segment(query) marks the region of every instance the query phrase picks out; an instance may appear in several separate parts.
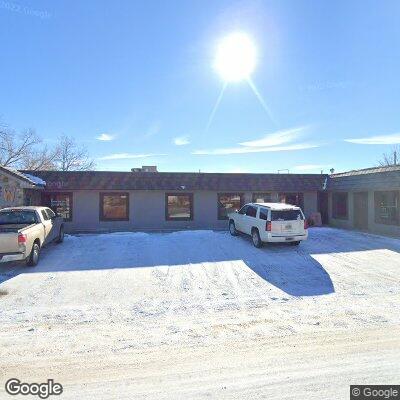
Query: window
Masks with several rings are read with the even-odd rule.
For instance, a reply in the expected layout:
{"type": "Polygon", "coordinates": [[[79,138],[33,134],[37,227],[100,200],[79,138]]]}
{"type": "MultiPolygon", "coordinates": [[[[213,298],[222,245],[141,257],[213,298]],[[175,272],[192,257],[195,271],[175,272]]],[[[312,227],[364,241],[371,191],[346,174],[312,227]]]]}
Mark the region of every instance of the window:
{"type": "Polygon", "coordinates": [[[100,193],[100,221],[129,221],[129,193],[100,193]]]}
{"type": "Polygon", "coordinates": [[[247,205],[244,206],[240,209],[238,213],[242,215],[245,215],[249,206],[247,205]]]}
{"type": "Polygon", "coordinates": [[[218,195],[218,219],[223,220],[228,218],[228,214],[233,212],[236,210],[240,209],[243,201],[242,194],[234,193],[223,193],[218,195]]]}
{"type": "Polygon", "coordinates": [[[260,209],[259,218],[263,220],[268,220],[268,209],[260,207],[260,209]]]}
{"type": "Polygon", "coordinates": [[[193,220],[193,194],[171,193],[167,193],[166,196],[166,217],[165,215],[166,220],[171,220],[184,221],[193,220]]]}
{"type": "Polygon", "coordinates": [[[38,217],[35,211],[9,210],[0,211],[0,225],[18,224],[34,224],[38,222],[38,217]]]}
{"type": "Polygon", "coordinates": [[[46,210],[41,210],[41,212],[43,219],[44,220],[46,221],[50,219],[50,218],[47,213],[46,210]]]}
{"type": "Polygon", "coordinates": [[[304,209],[304,194],[302,193],[279,193],[279,202],[282,203],[293,205],[300,207],[302,209],[304,209]]]}
{"type": "Polygon", "coordinates": [[[73,199],[72,193],[59,193],[56,192],[52,193],[45,193],[43,196],[43,201],[44,205],[50,208],[57,216],[63,217],[64,221],[72,221],[72,217],[73,199]]]}
{"type": "Polygon", "coordinates": [[[257,208],[253,206],[249,206],[246,212],[246,215],[252,217],[254,217],[255,219],[257,212],[257,208]]]}
{"type": "Polygon", "coordinates": [[[271,220],[274,221],[290,221],[303,220],[303,216],[300,210],[275,210],[271,211],[271,220]]]}
{"type": "Polygon", "coordinates": [[[338,219],[348,219],[348,193],[341,192],[337,192],[332,194],[332,214],[333,218],[338,219]]]}
{"type": "Polygon", "coordinates": [[[265,203],[272,202],[272,193],[253,193],[253,200],[251,200],[255,203],[265,203]]]}
{"type": "Polygon", "coordinates": [[[47,213],[49,219],[51,219],[55,217],[57,215],[50,209],[46,209],[46,213],[47,213]]]}
{"type": "Polygon", "coordinates": [[[391,225],[399,225],[399,192],[395,191],[379,191],[374,193],[375,207],[375,222],[377,223],[391,225]]]}

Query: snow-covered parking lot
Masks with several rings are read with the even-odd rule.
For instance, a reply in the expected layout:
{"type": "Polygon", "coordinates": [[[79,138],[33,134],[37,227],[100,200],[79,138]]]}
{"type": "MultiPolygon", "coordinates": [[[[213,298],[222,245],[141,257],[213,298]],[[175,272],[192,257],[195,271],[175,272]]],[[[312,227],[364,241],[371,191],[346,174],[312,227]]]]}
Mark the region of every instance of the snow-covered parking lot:
{"type": "Polygon", "coordinates": [[[373,383],[377,384],[398,383],[400,375],[400,240],[326,228],[310,229],[310,239],[298,247],[274,244],[257,250],[246,237],[231,237],[227,232],[191,231],[168,233],[132,233],[68,236],[63,244],[50,246],[44,250],[39,265],[33,269],[22,266],[0,266],[0,398],[8,398],[4,391],[4,382],[12,376],[28,382],[44,382],[50,377],[65,386],[61,399],[181,399],[208,398],[225,399],[349,399],[349,384],[373,383]]]}

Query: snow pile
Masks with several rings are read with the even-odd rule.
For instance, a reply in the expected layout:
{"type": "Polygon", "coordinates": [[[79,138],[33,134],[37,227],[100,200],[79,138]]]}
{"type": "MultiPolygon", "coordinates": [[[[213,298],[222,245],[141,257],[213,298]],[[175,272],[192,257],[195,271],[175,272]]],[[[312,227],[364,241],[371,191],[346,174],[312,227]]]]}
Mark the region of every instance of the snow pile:
{"type": "Polygon", "coordinates": [[[46,182],[40,178],[33,175],[26,173],[24,173],[22,174],[36,185],[41,186],[46,186],[46,182]]]}

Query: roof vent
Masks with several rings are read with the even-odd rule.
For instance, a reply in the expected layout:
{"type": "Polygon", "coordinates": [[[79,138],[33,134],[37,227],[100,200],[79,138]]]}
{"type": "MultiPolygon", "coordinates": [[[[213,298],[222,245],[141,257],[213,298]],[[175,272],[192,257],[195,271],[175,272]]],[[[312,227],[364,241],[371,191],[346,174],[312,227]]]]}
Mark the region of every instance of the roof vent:
{"type": "Polygon", "coordinates": [[[132,167],[131,172],[158,172],[157,170],[157,166],[142,166],[141,168],[139,167],[133,168],[132,167]]]}

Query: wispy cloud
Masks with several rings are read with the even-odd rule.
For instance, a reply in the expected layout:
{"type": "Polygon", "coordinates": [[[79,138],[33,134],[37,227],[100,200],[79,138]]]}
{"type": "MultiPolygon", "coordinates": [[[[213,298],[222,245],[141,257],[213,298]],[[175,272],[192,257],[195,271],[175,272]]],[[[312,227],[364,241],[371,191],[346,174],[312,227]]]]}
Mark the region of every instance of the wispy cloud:
{"type": "Polygon", "coordinates": [[[102,161],[109,160],[117,160],[134,159],[147,158],[159,156],[166,156],[166,154],[157,154],[153,153],[143,154],[120,153],[116,153],[108,155],[98,158],[98,160],[104,160],[102,161]]]}
{"type": "Polygon", "coordinates": [[[176,137],[173,139],[173,143],[178,146],[188,145],[190,143],[189,136],[179,136],[181,137],[176,137]]]}
{"type": "Polygon", "coordinates": [[[281,145],[287,143],[292,142],[298,139],[303,132],[308,128],[306,127],[297,127],[291,129],[278,131],[274,133],[265,135],[263,138],[256,140],[239,143],[241,146],[254,147],[267,147],[281,145]]]}
{"type": "Polygon", "coordinates": [[[115,139],[115,136],[114,135],[106,134],[108,133],[103,133],[97,137],[96,138],[97,140],[102,141],[111,141],[115,139]]]}
{"type": "Polygon", "coordinates": [[[308,127],[298,127],[296,128],[274,132],[256,140],[243,142],[239,143],[237,147],[222,148],[203,150],[196,150],[191,154],[204,155],[218,155],[239,154],[254,153],[269,152],[292,151],[308,149],[319,147],[322,144],[305,142],[293,143],[300,138],[302,134],[308,127]]]}
{"type": "Polygon", "coordinates": [[[303,171],[320,170],[324,170],[322,169],[330,167],[326,165],[314,164],[307,164],[303,165],[298,165],[294,167],[293,166],[293,170],[298,171],[303,171]]]}
{"type": "Polygon", "coordinates": [[[396,133],[394,134],[384,135],[380,135],[368,137],[360,138],[345,139],[346,142],[354,143],[356,144],[377,145],[381,145],[400,144],[400,133],[396,133]]]}

